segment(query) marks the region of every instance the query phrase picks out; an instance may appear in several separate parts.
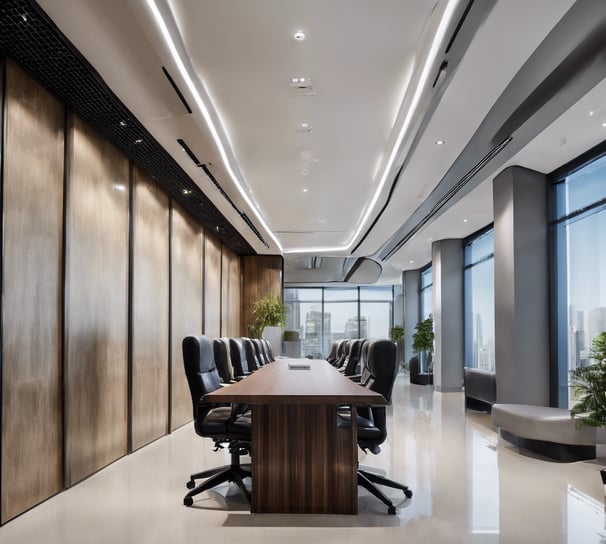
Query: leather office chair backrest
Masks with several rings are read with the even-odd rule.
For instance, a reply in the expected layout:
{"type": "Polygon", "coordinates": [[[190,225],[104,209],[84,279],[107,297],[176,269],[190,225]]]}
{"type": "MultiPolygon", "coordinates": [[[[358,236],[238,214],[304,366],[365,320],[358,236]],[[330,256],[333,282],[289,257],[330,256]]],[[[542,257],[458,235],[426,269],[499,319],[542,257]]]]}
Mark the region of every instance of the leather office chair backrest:
{"type": "Polygon", "coordinates": [[[269,362],[274,362],[275,360],[272,347],[270,342],[266,339],[265,338],[261,338],[261,340],[265,346],[265,350],[269,360],[269,362]]]}
{"type": "Polygon", "coordinates": [[[368,340],[364,342],[361,350],[360,361],[360,375],[361,373],[360,384],[365,386],[371,377],[371,373],[368,364],[368,352],[371,346],[374,341],[368,340]]]}
{"type": "Polygon", "coordinates": [[[244,376],[249,374],[249,368],[243,343],[239,338],[230,338],[229,341],[231,359],[236,377],[244,376]]]}
{"type": "Polygon", "coordinates": [[[369,348],[367,358],[368,367],[372,377],[368,385],[369,389],[381,394],[390,405],[391,397],[394,383],[397,376],[398,368],[396,361],[396,350],[395,343],[389,340],[375,340],[369,348]]]}
{"type": "Polygon", "coordinates": [[[248,363],[249,370],[253,371],[258,369],[260,365],[257,357],[255,347],[251,339],[246,337],[242,337],[241,342],[243,343],[246,359],[248,363]]]}
{"type": "Polygon", "coordinates": [[[337,360],[335,361],[334,365],[338,370],[344,365],[349,354],[351,342],[350,340],[343,340],[340,346],[339,355],[337,360]]]}
{"type": "Polygon", "coordinates": [[[259,339],[251,339],[255,348],[260,365],[264,365],[270,362],[268,357],[265,351],[265,347],[263,342],[259,339]]]}
{"type": "Polygon", "coordinates": [[[330,352],[329,353],[326,359],[328,363],[333,364],[337,359],[337,350],[339,346],[339,341],[334,341],[331,346],[330,352]]]}
{"type": "Polygon", "coordinates": [[[216,405],[210,404],[201,404],[200,401],[203,396],[222,387],[217,369],[216,369],[212,345],[210,339],[204,336],[188,336],[182,340],[182,347],[184,366],[192,400],[193,414],[195,420],[201,419],[216,405]]]}
{"type": "Polygon", "coordinates": [[[213,350],[215,359],[215,363],[221,379],[225,384],[234,381],[234,370],[231,361],[229,346],[229,339],[225,338],[220,338],[213,341],[213,350]]]}
{"type": "Polygon", "coordinates": [[[347,376],[354,375],[357,368],[361,352],[362,346],[365,341],[358,339],[352,342],[350,348],[348,357],[345,364],[344,373],[347,376]]]}

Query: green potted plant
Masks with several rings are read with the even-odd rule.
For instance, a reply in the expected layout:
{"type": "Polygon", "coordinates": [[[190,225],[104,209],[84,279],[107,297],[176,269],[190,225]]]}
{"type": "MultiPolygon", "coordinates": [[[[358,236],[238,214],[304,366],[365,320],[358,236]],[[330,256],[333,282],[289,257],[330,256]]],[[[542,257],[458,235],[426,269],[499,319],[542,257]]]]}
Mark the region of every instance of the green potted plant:
{"type": "Polygon", "coordinates": [[[433,346],[434,342],[433,319],[431,313],[428,318],[419,322],[415,327],[415,332],[412,337],[413,341],[412,347],[414,352],[419,359],[421,373],[416,378],[418,381],[414,381],[411,373],[411,383],[416,383],[426,385],[433,384],[433,346]]]}
{"type": "Polygon", "coordinates": [[[404,336],[404,329],[401,325],[396,325],[390,329],[390,338],[394,343],[398,343],[404,336]]]}
{"type": "Polygon", "coordinates": [[[275,354],[280,354],[282,351],[282,328],[285,323],[286,309],[279,297],[272,293],[269,293],[254,303],[252,307],[252,313],[255,319],[254,323],[248,326],[252,336],[256,338],[265,337],[271,344],[275,354]]]}
{"type": "Polygon", "coordinates": [[[576,368],[570,371],[570,375],[577,399],[575,404],[571,410],[571,415],[576,421],[578,426],[584,426],[599,427],[606,426],[606,332],[602,332],[592,340],[592,347],[589,355],[595,362],[589,365],[576,368]]]}

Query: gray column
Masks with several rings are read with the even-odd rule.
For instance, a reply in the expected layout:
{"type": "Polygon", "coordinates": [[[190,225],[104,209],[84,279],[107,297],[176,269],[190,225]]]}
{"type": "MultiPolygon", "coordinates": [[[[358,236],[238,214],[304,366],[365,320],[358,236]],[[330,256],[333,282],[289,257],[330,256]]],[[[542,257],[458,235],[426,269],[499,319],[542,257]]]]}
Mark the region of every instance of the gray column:
{"type": "Polygon", "coordinates": [[[463,243],[461,239],[438,240],[432,244],[432,270],[433,278],[432,303],[434,323],[435,343],[434,383],[436,391],[461,391],[463,384],[464,350],[464,270],[463,243]]]}
{"type": "Polygon", "coordinates": [[[404,359],[407,363],[414,354],[412,348],[412,336],[415,330],[415,326],[419,320],[420,308],[420,269],[403,272],[403,286],[405,310],[404,317],[405,339],[405,351],[404,359]]]}
{"type": "Polygon", "coordinates": [[[547,182],[545,175],[515,165],[504,170],[493,180],[495,279],[495,356],[497,391],[497,402],[549,405],[549,328],[547,182]]]}

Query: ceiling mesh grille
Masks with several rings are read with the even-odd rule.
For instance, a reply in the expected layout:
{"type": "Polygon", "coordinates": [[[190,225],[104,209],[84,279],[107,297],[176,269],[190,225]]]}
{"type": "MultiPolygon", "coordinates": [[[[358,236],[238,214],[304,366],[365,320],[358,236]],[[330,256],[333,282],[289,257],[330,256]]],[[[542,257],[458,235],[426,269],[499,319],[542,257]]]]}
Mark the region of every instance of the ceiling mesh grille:
{"type": "Polygon", "coordinates": [[[206,228],[214,232],[227,246],[238,254],[255,254],[250,245],[228,221],[163,147],[158,143],[109,88],[97,72],[60,31],[35,2],[24,0],[8,0],[0,2],[0,53],[12,59],[63,101],[70,109],[97,129],[137,164],[174,200],[206,228]]]}

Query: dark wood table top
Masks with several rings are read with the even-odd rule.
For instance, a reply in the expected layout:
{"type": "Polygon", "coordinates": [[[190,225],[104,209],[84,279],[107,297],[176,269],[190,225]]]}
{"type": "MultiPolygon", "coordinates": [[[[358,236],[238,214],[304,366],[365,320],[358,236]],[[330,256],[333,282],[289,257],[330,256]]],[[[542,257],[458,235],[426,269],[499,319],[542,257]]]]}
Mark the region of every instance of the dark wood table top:
{"type": "Polygon", "coordinates": [[[312,404],[316,405],[339,404],[386,404],[383,396],[353,382],[324,360],[292,359],[280,359],[262,367],[241,381],[205,395],[203,400],[210,402],[234,402],[252,404],[312,404]],[[310,369],[293,369],[288,366],[289,362],[310,363],[310,369]]]}

